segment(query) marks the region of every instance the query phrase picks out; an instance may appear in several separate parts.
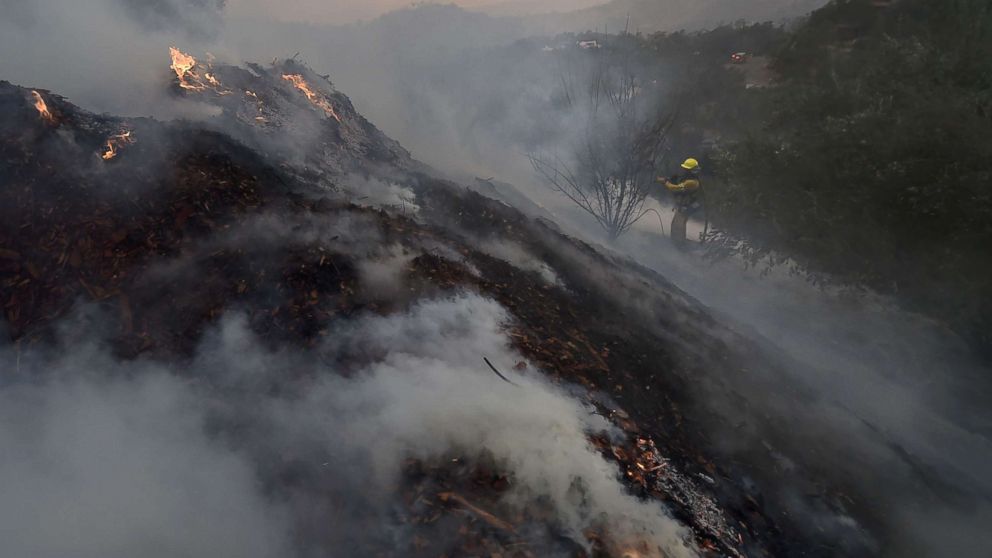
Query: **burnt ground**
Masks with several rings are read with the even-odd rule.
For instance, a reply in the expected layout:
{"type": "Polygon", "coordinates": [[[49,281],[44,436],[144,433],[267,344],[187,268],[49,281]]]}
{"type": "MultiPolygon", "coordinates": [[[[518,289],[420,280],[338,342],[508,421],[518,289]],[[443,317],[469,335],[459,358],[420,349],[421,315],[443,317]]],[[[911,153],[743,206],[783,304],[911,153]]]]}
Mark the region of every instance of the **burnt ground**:
{"type": "MultiPolygon", "coordinates": [[[[375,136],[333,166],[387,177],[414,193],[417,214],[366,205],[342,187],[344,176],[259,151],[262,141],[240,128],[228,135],[210,126],[93,116],[44,91],[57,123],[43,121],[31,105],[29,91],[0,82],[0,296],[7,336],[21,350],[57,346],[66,334],[64,319],[82,305],[100,310],[99,336],[121,359],[189,360],[205,333],[229,310],[244,312],[252,330],[272,346],[312,350],[336,323],[364,313],[390,315],[422,299],[469,290],[499,301],[514,317],[508,333],[518,351],[557,383],[583,386],[587,399],[626,434],[624,440],[591,437],[636,495],[655,500],[692,529],[698,546],[712,556],[823,556],[868,554],[865,547],[844,547],[803,517],[788,514],[779,484],[798,483],[818,508],[851,514],[861,506],[844,482],[819,469],[817,453],[830,447],[810,447],[800,473],[785,473],[773,448],[776,434],[790,428],[754,411],[726,378],[744,366],[780,366],[657,274],[606,255],[504,204],[430,175],[390,144],[363,170],[360,162],[375,152],[375,136]],[[379,246],[400,246],[412,256],[402,271],[404,290],[384,294],[362,282],[359,263],[370,248],[360,241],[379,246]],[[558,284],[479,249],[485,240],[516,243],[554,270],[558,284]],[[125,126],[137,139],[108,162],[100,157],[107,139],[125,126]],[[740,411],[740,425],[711,410],[712,400],[740,411]],[[730,435],[749,449],[728,449],[722,439],[730,435]],[[305,234],[320,227],[341,225],[338,233],[305,234]]],[[[501,515],[499,497],[508,481],[495,464],[454,459],[408,463],[404,495],[406,521],[414,527],[402,550],[378,549],[376,555],[441,556],[535,556],[519,525],[542,525],[540,508],[526,517],[501,515]]],[[[266,473],[275,492],[281,484],[305,485],[313,471],[289,461],[266,473]]],[[[548,529],[540,535],[579,557],[587,552],[548,529]]],[[[323,144],[349,143],[344,134],[354,116],[342,109],[344,122],[323,144]]],[[[791,390],[774,372],[768,373],[768,389],[791,390]]],[[[606,555],[594,532],[586,537],[606,555]]],[[[519,364],[496,362],[497,371],[519,364]]]]}

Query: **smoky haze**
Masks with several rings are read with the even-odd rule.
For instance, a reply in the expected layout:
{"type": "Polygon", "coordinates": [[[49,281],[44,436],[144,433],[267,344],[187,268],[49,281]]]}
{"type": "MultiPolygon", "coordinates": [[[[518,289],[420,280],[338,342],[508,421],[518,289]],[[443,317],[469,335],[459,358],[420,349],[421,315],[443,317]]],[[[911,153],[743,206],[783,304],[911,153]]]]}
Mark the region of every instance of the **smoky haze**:
{"type": "Polygon", "coordinates": [[[193,35],[208,36],[216,33],[220,24],[226,0],[119,0],[126,12],[136,21],[149,30],[174,29],[180,29],[193,35]]]}
{"type": "MultiPolygon", "coordinates": [[[[313,0],[288,0],[276,3],[265,0],[229,0],[231,16],[253,18],[274,21],[307,23],[314,24],[340,24],[372,19],[390,11],[409,7],[413,3],[402,0],[368,0],[364,1],[344,0],[325,1],[313,0]]],[[[606,0],[556,0],[536,2],[531,1],[469,0],[453,0],[449,2],[433,2],[437,4],[449,4],[499,15],[510,15],[515,16],[558,11],[562,12],[604,4],[606,0]]]]}
{"type": "MultiPolygon", "coordinates": [[[[263,396],[275,370],[309,366],[288,356],[258,353],[235,315],[201,349],[194,371],[211,380],[191,383],[148,363],[130,370],[87,344],[72,347],[77,357],[56,362],[23,355],[22,370],[44,376],[44,382],[21,380],[0,398],[0,443],[15,450],[0,457],[0,492],[13,495],[0,503],[2,536],[20,556],[61,556],[68,547],[81,556],[134,556],[138,534],[159,535],[163,524],[186,536],[161,541],[178,555],[280,556],[317,505],[301,493],[272,497],[252,476],[275,454],[288,448],[314,469],[364,455],[382,492],[395,480],[398,454],[420,448],[431,453],[492,445],[515,472],[531,480],[530,493],[560,499],[560,477],[514,448],[533,448],[549,430],[565,428],[567,442],[550,465],[593,480],[596,501],[623,519],[645,512],[604,477],[604,465],[581,444],[579,433],[602,425],[589,422],[587,410],[556,388],[532,377],[513,378],[531,388],[521,416],[508,416],[492,398],[518,396],[478,372],[478,354],[485,351],[514,362],[495,326],[504,314],[489,301],[466,297],[429,304],[396,321],[363,321],[349,336],[369,335],[388,355],[355,381],[328,380],[281,399],[263,396]],[[51,537],[38,517],[55,516],[60,533],[79,532],[78,513],[64,513],[65,493],[75,510],[105,509],[120,527],[101,525],[84,537],[51,537]],[[223,510],[243,510],[226,518],[224,547],[187,518],[198,509],[223,510]],[[376,448],[354,442],[337,455],[336,425],[353,421],[364,416],[346,432],[357,439],[385,436],[388,443],[376,448]],[[493,424],[517,427],[518,437],[506,439],[490,425],[468,421],[460,399],[482,408],[493,424]],[[205,432],[220,416],[227,425],[248,421],[257,437],[205,432]],[[244,380],[258,383],[245,389],[246,400],[221,405],[215,393],[244,380]],[[176,494],[176,486],[200,486],[220,479],[218,489],[176,494]],[[106,433],[134,442],[132,452],[114,445],[106,433]],[[425,338],[451,355],[442,357],[428,348],[425,338]],[[152,494],[145,502],[126,497],[131,493],[152,494]],[[402,342],[403,334],[420,341],[413,347],[402,342]],[[171,468],[197,472],[176,478],[171,468]],[[444,427],[465,422],[464,432],[444,427]],[[266,446],[281,438],[287,447],[266,446]],[[100,469],[113,462],[113,475],[100,469]]],[[[128,114],[203,117],[161,93],[170,79],[166,54],[171,44],[236,62],[299,54],[352,98],[361,112],[421,158],[460,178],[493,177],[517,184],[514,194],[574,234],[605,244],[594,225],[536,183],[523,154],[535,143],[563,146],[572,122],[566,118],[533,136],[533,124],[548,122],[546,102],[555,95],[558,68],[541,52],[554,38],[517,42],[537,33],[516,18],[492,17],[448,7],[401,11],[363,25],[322,25],[371,18],[394,6],[354,2],[270,2],[230,0],[223,19],[215,2],[165,1],[0,0],[0,50],[0,79],[50,89],[94,110],[128,114]]],[[[657,230],[644,224],[627,239],[611,247],[664,275],[787,361],[790,375],[813,393],[811,406],[750,392],[750,403],[785,420],[797,415],[794,452],[823,431],[849,439],[851,451],[830,464],[871,480],[901,531],[926,541],[919,551],[936,556],[947,550],[973,556],[988,547],[989,483],[983,468],[992,457],[981,372],[958,341],[933,324],[895,309],[890,301],[817,291],[792,277],[741,272],[737,262],[712,268],[668,250],[657,230]],[[963,492],[984,493],[975,503],[928,496],[929,509],[913,499],[921,464],[963,492]]],[[[363,278],[381,293],[393,292],[405,255],[390,249],[362,267],[363,278]]],[[[498,244],[483,251],[541,272],[550,283],[557,276],[512,245],[498,244]]],[[[374,187],[385,203],[402,203],[409,195],[394,185],[359,185],[363,192],[374,187]]],[[[347,492],[349,483],[370,481],[345,466],[341,482],[330,487],[366,503],[366,497],[347,492]]],[[[587,519],[580,509],[562,508],[562,522],[579,529],[587,519]]],[[[480,2],[478,6],[498,15],[516,15],[526,8],[480,2]]],[[[664,518],[655,518],[669,530],[656,535],[671,546],[679,528],[664,518]]],[[[351,524],[331,536],[338,544],[357,529],[351,524]]],[[[718,413],[735,417],[739,410],[721,401],[718,413]]],[[[771,444],[757,431],[748,442],[771,444]]],[[[661,72],[672,83],[679,75],[661,72]]]]}

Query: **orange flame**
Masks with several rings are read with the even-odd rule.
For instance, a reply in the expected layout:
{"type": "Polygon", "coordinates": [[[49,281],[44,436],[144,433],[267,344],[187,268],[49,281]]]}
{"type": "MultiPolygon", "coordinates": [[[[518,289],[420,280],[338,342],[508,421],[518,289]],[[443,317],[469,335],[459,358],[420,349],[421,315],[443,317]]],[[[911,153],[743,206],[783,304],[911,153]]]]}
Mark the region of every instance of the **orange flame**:
{"type": "Polygon", "coordinates": [[[51,124],[56,123],[56,119],[49,109],[46,102],[38,91],[32,90],[32,95],[34,99],[34,106],[43,120],[51,124]]]}
{"type": "Polygon", "coordinates": [[[323,110],[329,116],[333,118],[340,123],[342,119],[337,115],[336,111],[331,103],[310,88],[309,84],[305,81],[302,75],[296,74],[285,74],[281,77],[287,81],[291,82],[293,86],[303,92],[311,103],[323,110]]]}
{"type": "Polygon", "coordinates": [[[210,89],[221,95],[229,95],[230,91],[224,89],[219,80],[212,73],[204,72],[202,78],[197,70],[200,65],[194,57],[181,51],[175,47],[170,47],[171,63],[170,67],[176,74],[180,87],[186,90],[198,92],[210,89]]]}
{"type": "Polygon", "coordinates": [[[115,158],[118,154],[121,147],[128,144],[134,143],[135,141],[130,130],[125,130],[118,134],[111,136],[106,143],[106,150],[102,155],[103,160],[108,161],[115,158]]]}
{"type": "Polygon", "coordinates": [[[195,58],[181,51],[175,47],[170,47],[170,54],[172,62],[170,67],[176,74],[181,88],[189,90],[200,91],[204,90],[205,86],[199,83],[199,79],[195,72],[197,62],[195,58]],[[191,84],[190,79],[196,80],[191,84]]]}
{"type": "Polygon", "coordinates": [[[619,549],[618,554],[620,558],[664,558],[665,555],[658,549],[652,549],[646,542],[641,542],[636,544],[629,544],[626,546],[619,549]]]}

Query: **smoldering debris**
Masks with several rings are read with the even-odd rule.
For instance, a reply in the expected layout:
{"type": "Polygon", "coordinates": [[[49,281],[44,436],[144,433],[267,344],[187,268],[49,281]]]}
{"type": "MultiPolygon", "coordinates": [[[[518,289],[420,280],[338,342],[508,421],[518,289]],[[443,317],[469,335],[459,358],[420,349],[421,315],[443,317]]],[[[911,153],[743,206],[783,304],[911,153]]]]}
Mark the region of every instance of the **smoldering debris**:
{"type": "MultiPolygon", "coordinates": [[[[167,549],[248,556],[280,556],[294,539],[298,556],[351,544],[417,557],[413,512],[395,513],[411,459],[428,464],[450,459],[491,463],[509,483],[503,494],[486,505],[522,527],[512,540],[539,554],[557,547],[553,540],[528,539],[527,512],[545,501],[560,532],[580,547],[592,545],[591,532],[612,549],[630,543],[669,556],[692,557],[688,532],[654,504],[634,499],[617,479],[617,470],[591,445],[588,434],[612,428],[586,405],[534,374],[513,373],[514,386],[499,381],[484,369],[479,354],[502,363],[524,360],[510,348],[502,327],[510,318],[500,306],[475,294],[418,303],[405,315],[364,317],[341,325],[318,350],[322,358],[263,349],[243,317],[231,314],[206,336],[194,359],[181,368],[147,361],[118,362],[91,344],[66,345],[61,357],[22,355],[22,372],[3,389],[1,440],[15,450],[0,457],[0,484],[6,493],[0,511],[10,529],[4,541],[17,555],[48,556],[69,548],[81,556],[130,556],[147,540],[165,540],[167,549]],[[310,478],[304,486],[291,479],[310,478]]],[[[435,492],[420,495],[438,503],[452,498],[476,516],[481,509],[463,495],[435,492]]]]}
{"type": "Polygon", "coordinates": [[[561,282],[554,270],[545,262],[535,257],[520,245],[510,241],[479,240],[475,245],[482,252],[494,257],[505,261],[520,269],[537,273],[548,285],[560,285],[561,282]]]}
{"type": "Polygon", "coordinates": [[[370,181],[380,170],[409,170],[417,166],[403,147],[385,135],[356,111],[349,98],[338,91],[326,76],[321,76],[296,59],[274,60],[271,65],[248,64],[244,67],[204,59],[171,46],[169,51],[172,61],[174,93],[182,100],[214,107],[222,113],[219,118],[206,120],[203,124],[235,137],[307,181],[318,180],[328,189],[356,173],[370,181]]]}
{"type": "Polygon", "coordinates": [[[365,205],[373,207],[379,207],[404,214],[415,215],[420,208],[416,205],[415,195],[409,188],[399,183],[381,178],[353,175],[348,177],[343,181],[344,187],[348,194],[350,199],[361,205],[365,205]]]}

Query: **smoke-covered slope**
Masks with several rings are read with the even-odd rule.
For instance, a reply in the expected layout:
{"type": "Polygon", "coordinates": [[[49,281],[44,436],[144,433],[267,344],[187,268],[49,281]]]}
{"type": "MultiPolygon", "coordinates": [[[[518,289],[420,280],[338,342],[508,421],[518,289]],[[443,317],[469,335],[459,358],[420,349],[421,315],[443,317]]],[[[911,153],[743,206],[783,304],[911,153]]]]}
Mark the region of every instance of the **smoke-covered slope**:
{"type": "MultiPolygon", "coordinates": [[[[798,414],[783,424],[784,408],[814,397],[788,382],[776,362],[656,274],[566,237],[551,224],[435,176],[353,110],[350,100],[293,60],[245,68],[201,63],[176,51],[172,89],[180,102],[205,104],[215,116],[193,124],[88,114],[53,93],[0,84],[0,280],[9,344],[0,353],[10,373],[0,383],[1,442],[0,485],[0,524],[14,526],[4,538],[17,556],[58,556],[65,547],[84,557],[147,554],[150,539],[173,555],[593,556],[862,555],[888,537],[904,536],[855,464],[844,463],[848,431],[823,428],[823,417],[798,414]],[[797,443],[795,431],[816,433],[816,444],[797,443]]],[[[933,480],[910,461],[891,464],[891,477],[933,480]]]]}
{"type": "MultiPolygon", "coordinates": [[[[0,268],[10,345],[3,358],[14,366],[1,394],[9,410],[0,438],[15,450],[0,461],[0,484],[8,495],[0,514],[14,522],[17,508],[30,507],[35,517],[59,516],[55,538],[23,526],[8,540],[17,555],[49,555],[70,546],[84,555],[123,555],[143,551],[142,538],[162,538],[187,554],[200,555],[213,546],[238,555],[322,554],[346,546],[363,555],[474,555],[479,550],[520,555],[624,554],[691,556],[701,544],[739,552],[739,527],[693,476],[695,451],[683,433],[643,430],[628,415],[640,404],[657,425],[670,413],[635,395],[624,410],[608,393],[638,392],[635,372],[646,358],[671,364],[670,350],[628,338],[597,283],[611,274],[609,261],[507,207],[427,175],[397,146],[354,112],[348,100],[295,62],[246,68],[201,65],[177,50],[174,54],[175,95],[218,108],[218,117],[199,124],[102,117],[82,111],[52,93],[2,85],[2,213],[0,268]],[[105,511],[101,537],[72,528],[84,508],[59,511],[49,503],[73,497],[105,511]],[[127,493],[180,493],[168,503],[134,503],[140,518],[159,509],[162,523],[129,520],[127,493]],[[192,524],[183,517],[245,505],[241,515],[192,524]],[[197,474],[231,479],[216,490],[182,496],[206,480],[197,474]],[[132,480],[121,485],[93,460],[105,453],[107,466],[132,480]],[[53,466],[34,470],[19,456],[30,455],[53,466]],[[640,501],[629,489],[638,486],[656,496],[640,501]],[[39,500],[17,485],[45,487],[39,500]],[[150,465],[159,450],[170,454],[164,465],[150,465]],[[80,446],[60,446],[64,435],[81,439],[80,446]],[[19,396],[39,401],[37,408],[15,404],[19,396]],[[86,422],[95,408],[106,416],[97,423],[86,422]],[[90,491],[102,482],[113,488],[104,494],[90,491]],[[120,435],[107,441],[101,423],[120,435]]],[[[657,300],[696,313],[676,292],[657,300]]]]}

